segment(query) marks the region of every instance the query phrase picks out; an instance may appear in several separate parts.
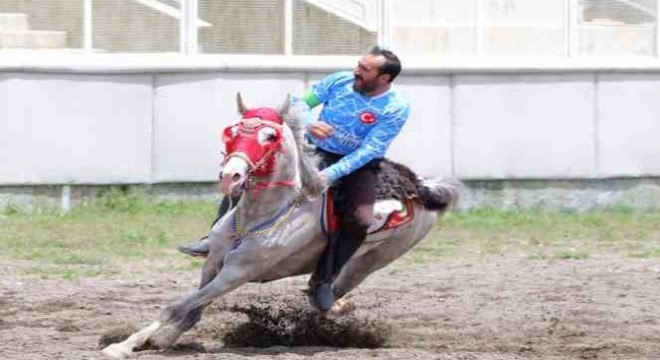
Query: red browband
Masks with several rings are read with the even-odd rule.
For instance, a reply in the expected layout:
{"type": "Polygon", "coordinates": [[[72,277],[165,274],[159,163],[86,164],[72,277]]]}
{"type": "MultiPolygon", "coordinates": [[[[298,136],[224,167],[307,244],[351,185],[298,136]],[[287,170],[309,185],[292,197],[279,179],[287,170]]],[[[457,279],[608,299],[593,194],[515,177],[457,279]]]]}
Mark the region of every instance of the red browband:
{"type": "Polygon", "coordinates": [[[245,111],[242,115],[243,119],[252,118],[258,118],[269,121],[274,122],[281,125],[283,121],[278,112],[271,108],[258,108],[256,109],[252,109],[245,111]]]}

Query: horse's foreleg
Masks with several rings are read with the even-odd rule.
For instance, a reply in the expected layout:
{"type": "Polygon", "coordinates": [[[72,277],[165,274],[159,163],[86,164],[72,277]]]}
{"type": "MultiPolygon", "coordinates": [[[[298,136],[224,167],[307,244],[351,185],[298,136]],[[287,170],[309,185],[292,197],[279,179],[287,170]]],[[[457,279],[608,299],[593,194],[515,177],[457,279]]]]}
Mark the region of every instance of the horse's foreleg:
{"type": "MultiPolygon", "coordinates": [[[[225,250],[221,251],[211,252],[202,267],[199,289],[203,288],[215,278],[220,271],[223,265],[223,259],[229,249],[225,250]]],[[[184,330],[185,331],[192,327],[201,320],[202,314],[204,308],[200,307],[190,312],[184,322],[185,323],[184,330]]]]}
{"type": "MultiPolygon", "coordinates": [[[[165,331],[163,327],[177,317],[177,309],[185,300],[172,305],[164,309],[160,316],[159,320],[152,323],[148,326],[132,335],[127,339],[120,343],[110,345],[102,350],[104,354],[117,359],[122,359],[131,355],[134,349],[143,346],[151,337],[157,337],[159,341],[154,342],[158,344],[172,344],[179,337],[181,333],[187,330],[196,324],[201,318],[203,307],[197,308],[185,314],[184,318],[178,318],[178,327],[177,331],[165,331]]],[[[217,276],[222,266],[222,261],[227,252],[231,249],[231,244],[228,243],[212,249],[202,268],[199,289],[203,288],[217,276]]]]}
{"type": "MultiPolygon", "coordinates": [[[[162,313],[159,320],[152,323],[148,326],[132,335],[127,339],[120,343],[110,345],[103,349],[102,353],[116,359],[123,359],[129,357],[132,353],[134,349],[142,346],[158,332],[161,336],[158,336],[159,343],[173,343],[180,334],[193,326],[201,319],[202,307],[193,310],[186,314],[184,318],[179,319],[178,331],[163,331],[163,325],[175,318],[175,314],[177,305],[170,305],[162,313]]],[[[209,256],[203,266],[200,284],[200,289],[212,281],[217,275],[220,270],[221,262],[217,257],[209,256]]]]}
{"type": "Polygon", "coordinates": [[[271,259],[262,257],[256,258],[248,251],[242,252],[237,249],[229,254],[226,258],[222,268],[215,277],[199,290],[181,301],[167,307],[163,312],[159,320],[162,325],[149,340],[158,347],[169,347],[176,341],[181,334],[191,328],[199,318],[202,310],[217,298],[256,278],[270,263],[271,259]]]}
{"type": "Polygon", "coordinates": [[[143,329],[135,333],[123,342],[109,345],[102,350],[102,353],[110,357],[117,359],[123,359],[130,356],[135,348],[142,346],[161,326],[160,322],[156,321],[143,329]]]}

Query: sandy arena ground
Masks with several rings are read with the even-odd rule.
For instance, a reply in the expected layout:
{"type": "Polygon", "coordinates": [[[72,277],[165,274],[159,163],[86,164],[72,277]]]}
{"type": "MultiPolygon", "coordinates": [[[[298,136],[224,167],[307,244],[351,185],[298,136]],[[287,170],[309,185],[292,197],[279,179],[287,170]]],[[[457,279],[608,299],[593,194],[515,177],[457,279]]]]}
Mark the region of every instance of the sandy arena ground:
{"type": "MultiPolygon", "coordinates": [[[[376,339],[385,342],[375,349],[311,346],[227,347],[223,339],[262,345],[276,344],[283,339],[255,332],[252,322],[288,320],[282,318],[310,313],[302,291],[307,278],[301,277],[260,285],[250,284],[219,300],[208,310],[200,323],[178,341],[178,346],[171,350],[148,350],[135,353],[139,360],[192,359],[300,359],[310,357],[316,359],[615,359],[660,359],[660,261],[656,259],[626,259],[603,257],[580,260],[534,260],[494,256],[484,256],[443,261],[426,267],[400,269],[387,268],[375,274],[348,297],[357,307],[352,313],[326,323],[354,341],[354,346],[376,339]],[[249,320],[245,314],[230,310],[237,307],[244,309],[254,304],[274,317],[249,320]]],[[[139,269],[132,276],[92,278],[79,281],[41,280],[17,275],[22,263],[3,262],[0,269],[0,359],[104,359],[98,348],[99,340],[111,330],[131,325],[143,326],[156,319],[161,308],[195,288],[197,271],[149,273],[139,269]]],[[[288,341],[307,339],[306,335],[290,337],[288,341]]]]}

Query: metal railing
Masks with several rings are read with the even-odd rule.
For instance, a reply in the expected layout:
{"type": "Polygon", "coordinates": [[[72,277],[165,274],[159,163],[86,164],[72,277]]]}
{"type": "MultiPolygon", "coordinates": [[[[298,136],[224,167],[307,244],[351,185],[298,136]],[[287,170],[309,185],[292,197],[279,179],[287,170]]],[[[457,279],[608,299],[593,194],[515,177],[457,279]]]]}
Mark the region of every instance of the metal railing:
{"type": "MultiPolygon", "coordinates": [[[[274,54],[291,55],[309,54],[338,55],[360,54],[370,44],[376,43],[404,53],[428,56],[486,57],[491,56],[555,56],[574,57],[587,55],[660,57],[660,27],[658,23],[660,0],[493,0],[265,0],[52,0],[53,4],[82,2],[82,14],[72,14],[68,11],[55,12],[53,16],[80,18],[80,27],[56,28],[66,21],[53,21],[52,29],[47,28],[48,19],[40,19],[41,30],[63,30],[70,33],[83,32],[70,38],[81,39],[80,43],[70,40],[69,47],[88,53],[101,52],[176,52],[190,56],[206,53],[274,54]],[[527,20],[520,13],[536,1],[552,7],[553,16],[538,20],[541,9],[527,20]],[[246,24],[244,19],[250,19],[250,12],[261,7],[265,8],[258,24],[246,24]],[[166,28],[176,39],[165,40],[162,32],[166,28]],[[149,45],[158,42],[174,41],[174,44],[159,46],[149,45]],[[414,16],[406,20],[400,9],[414,16]],[[429,12],[443,13],[434,18],[429,12]],[[139,38],[139,45],[129,43],[139,38]]],[[[40,8],[10,7],[18,1],[0,0],[0,12],[28,12],[39,19],[40,8]]]]}

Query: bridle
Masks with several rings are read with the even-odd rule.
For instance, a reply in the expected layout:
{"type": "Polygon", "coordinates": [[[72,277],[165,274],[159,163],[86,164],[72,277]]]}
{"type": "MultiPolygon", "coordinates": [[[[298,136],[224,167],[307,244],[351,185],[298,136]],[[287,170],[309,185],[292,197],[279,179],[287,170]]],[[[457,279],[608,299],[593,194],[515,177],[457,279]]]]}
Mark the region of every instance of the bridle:
{"type": "Polygon", "coordinates": [[[223,138],[226,148],[226,153],[223,165],[233,157],[242,158],[248,165],[247,178],[243,185],[243,190],[252,190],[257,196],[260,191],[274,187],[292,187],[297,185],[296,180],[262,181],[255,180],[259,178],[269,177],[277,170],[277,153],[284,153],[283,144],[285,140],[283,122],[276,110],[269,108],[258,108],[245,111],[241,120],[235,124],[223,129],[223,138]]]}

